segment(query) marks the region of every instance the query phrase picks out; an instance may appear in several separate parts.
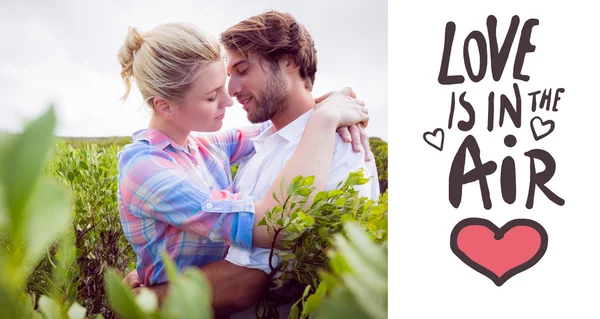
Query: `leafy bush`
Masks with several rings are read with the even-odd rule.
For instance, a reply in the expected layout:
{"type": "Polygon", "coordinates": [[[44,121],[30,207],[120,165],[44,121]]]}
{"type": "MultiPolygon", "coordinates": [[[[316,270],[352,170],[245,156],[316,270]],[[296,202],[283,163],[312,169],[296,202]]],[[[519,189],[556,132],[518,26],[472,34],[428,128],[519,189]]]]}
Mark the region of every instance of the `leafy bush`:
{"type": "MultiPolygon", "coordinates": [[[[92,232],[93,225],[101,225],[103,217],[98,220],[93,214],[73,221],[73,210],[94,207],[96,215],[102,210],[93,205],[111,207],[99,201],[112,199],[100,190],[95,195],[100,197],[97,202],[92,201],[86,205],[76,201],[90,199],[81,195],[78,186],[73,183],[78,177],[69,169],[80,166],[83,177],[102,183],[110,183],[110,169],[106,175],[93,167],[106,169],[102,156],[92,147],[81,153],[74,152],[72,148],[66,148],[68,168],[61,166],[63,159],[51,164],[49,170],[57,172],[70,182],[71,193],[64,183],[58,183],[42,173],[51,149],[56,119],[52,108],[47,113],[26,127],[22,135],[0,135],[0,318],[59,318],[80,319],[85,317],[87,310],[78,303],[71,287],[78,287],[72,282],[80,279],[75,256],[88,256],[92,259],[106,258],[126,262],[117,256],[94,254],[107,251],[103,249],[86,253],[76,252],[76,241],[87,244],[83,234],[92,232]],[[46,280],[46,285],[42,285],[43,294],[39,297],[26,291],[24,285],[29,277],[30,282],[44,266],[40,261],[45,253],[48,266],[44,273],[38,273],[39,278],[46,280]],[[86,153],[91,157],[77,157],[86,153]],[[86,228],[79,228],[80,223],[85,224],[86,228]],[[75,194],[74,202],[69,193],[75,194]]],[[[134,299],[131,289],[125,286],[114,270],[108,269],[106,279],[107,300],[121,318],[211,318],[210,291],[208,284],[200,271],[195,269],[186,270],[182,275],[177,275],[173,263],[164,255],[170,282],[169,296],[159,312],[157,308],[157,299],[153,292],[145,289],[134,299]]],[[[94,242],[102,246],[113,239],[101,239],[94,242]]],[[[104,293],[94,298],[104,305],[104,293]]],[[[101,314],[92,317],[104,318],[101,314]]],[[[86,184],[82,179],[78,183],[86,184]]]]}
{"type": "Polygon", "coordinates": [[[379,179],[380,191],[382,193],[386,192],[388,185],[388,143],[376,137],[370,137],[370,144],[372,152],[375,158],[378,175],[379,179]]]}
{"type": "MultiPolygon", "coordinates": [[[[135,268],[136,256],[129,243],[123,235],[119,215],[117,199],[117,153],[121,147],[116,145],[99,146],[95,144],[88,144],[75,148],[59,140],[51,162],[47,169],[48,173],[64,183],[72,191],[74,216],[73,229],[75,233],[75,245],[77,249],[77,263],[74,267],[79,271],[74,271],[73,285],[76,289],[76,297],[87,309],[88,314],[101,313],[106,318],[113,318],[104,295],[104,273],[108,266],[127,273],[135,268]]],[[[49,284],[47,280],[37,280],[45,274],[52,259],[51,254],[38,267],[31,278],[29,287],[31,292],[40,292],[42,284],[49,284]]]]}
{"type": "Polygon", "coordinates": [[[65,297],[64,293],[70,284],[69,280],[75,255],[72,232],[68,231],[72,215],[70,204],[71,200],[68,190],[62,185],[55,183],[52,178],[43,176],[44,166],[52,145],[53,133],[56,121],[52,108],[42,116],[26,127],[21,135],[0,135],[0,236],[3,242],[0,248],[0,318],[24,318],[41,317],[40,313],[47,318],[83,318],[85,311],[78,303],[65,297]],[[60,238],[59,243],[54,249],[55,255],[54,271],[45,274],[53,283],[39,299],[34,295],[27,294],[23,288],[27,279],[44,254],[48,252],[53,242],[60,238]],[[34,311],[37,303],[38,312],[34,311]]]}
{"type": "Polygon", "coordinates": [[[379,244],[373,243],[371,238],[364,233],[356,223],[346,222],[344,226],[345,236],[341,234],[336,234],[333,241],[333,248],[327,252],[332,273],[320,272],[321,282],[313,295],[308,296],[303,304],[303,311],[300,317],[305,319],[309,315],[315,314],[319,318],[361,318],[384,319],[388,317],[387,305],[388,297],[388,287],[387,283],[388,275],[388,256],[387,243],[379,244]]]}
{"type": "MultiPolygon", "coordinates": [[[[343,223],[350,221],[356,222],[368,235],[376,243],[387,243],[387,217],[388,213],[387,192],[381,195],[377,202],[364,197],[360,198],[358,191],[354,190],[354,186],[366,183],[368,179],[363,177],[361,170],[350,174],[346,182],[338,184],[338,189],[316,193],[310,206],[304,207],[315,188],[311,186],[315,178],[299,176],[293,179],[286,192],[281,187],[280,194],[272,194],[279,204],[268,212],[258,225],[268,227],[268,232],[274,236],[270,257],[278,255],[282,263],[277,267],[271,266],[271,275],[278,288],[293,281],[307,287],[304,296],[296,304],[303,303],[308,293],[312,291],[319,293],[318,288],[320,281],[319,272],[332,270],[327,266],[331,263],[325,252],[331,245],[333,236],[341,232],[343,223]],[[278,238],[281,249],[277,249],[275,243],[278,238]]],[[[276,304],[268,294],[257,308],[257,316],[266,318],[274,314],[276,304]]],[[[302,313],[311,313],[316,306],[307,300],[308,306],[302,313]]],[[[300,309],[294,308],[297,313],[300,309]]]]}

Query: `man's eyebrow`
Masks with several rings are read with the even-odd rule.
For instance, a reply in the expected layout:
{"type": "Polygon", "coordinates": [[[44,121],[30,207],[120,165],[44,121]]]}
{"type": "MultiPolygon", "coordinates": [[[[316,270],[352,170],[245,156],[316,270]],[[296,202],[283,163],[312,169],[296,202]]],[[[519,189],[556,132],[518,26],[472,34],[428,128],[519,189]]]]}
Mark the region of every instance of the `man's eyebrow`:
{"type": "MultiPolygon", "coordinates": [[[[247,61],[246,59],[243,59],[237,62],[233,65],[227,68],[228,69],[232,69],[232,70],[236,68],[236,67],[244,62],[248,62],[247,61]]],[[[229,72],[225,72],[227,73],[227,76],[231,76],[229,72]]]]}
{"type": "Polygon", "coordinates": [[[209,91],[206,93],[204,94],[207,95],[216,91],[223,87],[223,85],[222,85],[218,87],[209,91]]]}
{"type": "Polygon", "coordinates": [[[237,62],[232,66],[231,65],[231,69],[233,69],[237,67],[239,65],[244,62],[248,62],[244,59],[241,60],[237,62]]]}

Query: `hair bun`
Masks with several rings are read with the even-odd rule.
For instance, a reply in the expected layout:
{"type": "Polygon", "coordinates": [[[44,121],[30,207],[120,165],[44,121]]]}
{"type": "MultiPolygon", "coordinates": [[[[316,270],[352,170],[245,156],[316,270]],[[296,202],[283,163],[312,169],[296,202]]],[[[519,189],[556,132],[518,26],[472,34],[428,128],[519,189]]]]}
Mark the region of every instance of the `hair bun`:
{"type": "Polygon", "coordinates": [[[126,99],[130,91],[131,84],[133,76],[133,69],[134,55],[140,48],[144,42],[144,39],[139,32],[135,27],[130,26],[128,30],[128,34],[123,45],[120,49],[117,55],[120,62],[122,68],[121,75],[127,87],[126,92],[122,99],[126,99]]]}
{"type": "Polygon", "coordinates": [[[126,39],[125,44],[129,50],[133,53],[139,49],[143,43],[144,39],[139,32],[137,28],[130,26],[128,30],[128,35],[126,39]]]}

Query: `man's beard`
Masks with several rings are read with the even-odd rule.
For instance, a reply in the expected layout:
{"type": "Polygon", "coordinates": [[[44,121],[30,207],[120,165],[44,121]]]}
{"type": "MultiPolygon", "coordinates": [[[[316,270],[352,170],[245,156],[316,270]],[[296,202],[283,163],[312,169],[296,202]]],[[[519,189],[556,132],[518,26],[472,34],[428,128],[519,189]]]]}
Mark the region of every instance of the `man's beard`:
{"type": "Polygon", "coordinates": [[[252,123],[261,123],[270,120],[276,115],[287,110],[289,107],[288,95],[286,82],[280,70],[279,66],[276,62],[271,64],[270,69],[270,74],[264,89],[259,92],[259,95],[255,101],[255,107],[249,110],[247,114],[248,120],[252,123]]]}

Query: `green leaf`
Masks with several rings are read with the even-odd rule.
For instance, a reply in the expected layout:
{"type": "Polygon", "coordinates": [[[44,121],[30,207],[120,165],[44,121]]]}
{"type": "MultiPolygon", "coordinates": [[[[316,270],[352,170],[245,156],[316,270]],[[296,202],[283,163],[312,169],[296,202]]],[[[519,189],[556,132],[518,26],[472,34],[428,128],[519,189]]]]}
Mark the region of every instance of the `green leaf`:
{"type": "Polygon", "coordinates": [[[290,312],[288,318],[289,319],[298,319],[300,314],[298,306],[298,302],[294,303],[290,310],[290,312]]]}
{"type": "Polygon", "coordinates": [[[341,223],[350,222],[348,221],[353,221],[355,220],[352,214],[344,214],[346,215],[342,215],[340,221],[341,223]]]}
{"type": "Polygon", "coordinates": [[[328,196],[329,198],[337,196],[344,194],[344,191],[342,190],[331,190],[330,192],[329,190],[328,196]]]}
{"type": "Polygon", "coordinates": [[[366,183],[371,179],[368,178],[359,178],[357,182],[357,185],[362,185],[366,183]]]}
{"type": "Polygon", "coordinates": [[[303,315],[306,315],[316,311],[319,307],[320,306],[323,299],[322,295],[313,294],[308,297],[308,298],[304,306],[303,311],[302,310],[303,315]]]}
{"type": "Polygon", "coordinates": [[[367,260],[373,264],[375,272],[380,273],[385,273],[387,276],[387,256],[381,247],[373,243],[363,231],[354,223],[344,224],[344,228],[352,244],[357,249],[354,249],[360,256],[363,260],[367,260]]]}
{"type": "Polygon", "coordinates": [[[258,226],[267,226],[266,218],[264,216],[259,222],[257,225],[258,226]]]}
{"type": "Polygon", "coordinates": [[[310,176],[306,177],[303,181],[302,186],[311,186],[314,182],[314,176],[310,176]]]}
{"type": "Polygon", "coordinates": [[[28,310],[33,308],[26,308],[23,300],[18,293],[14,290],[10,289],[8,285],[1,281],[4,279],[2,275],[0,275],[0,318],[17,318],[30,317],[31,315],[28,310]]]}
{"type": "Polygon", "coordinates": [[[39,310],[43,315],[47,319],[62,318],[62,311],[60,305],[54,300],[42,294],[38,302],[39,310]]]}
{"type": "Polygon", "coordinates": [[[322,191],[318,193],[317,194],[313,199],[313,203],[316,203],[322,200],[326,200],[328,196],[328,192],[326,191],[322,191]]]}
{"type": "Polygon", "coordinates": [[[303,176],[297,176],[293,178],[292,181],[288,187],[287,191],[287,195],[290,196],[291,196],[294,190],[295,189],[298,182],[302,177],[303,176]]]}
{"type": "Polygon", "coordinates": [[[187,268],[182,275],[170,281],[169,294],[164,303],[163,312],[166,316],[174,318],[212,318],[211,296],[210,287],[205,278],[199,270],[192,268],[187,268]]]}
{"type": "Polygon", "coordinates": [[[319,318],[337,318],[358,319],[371,318],[362,308],[357,305],[356,301],[348,290],[338,290],[333,293],[331,297],[323,301],[318,313],[317,312],[319,318]]]}
{"type": "Polygon", "coordinates": [[[290,218],[289,216],[285,216],[283,219],[283,223],[282,225],[284,228],[288,226],[290,222],[290,218]]]}
{"type": "Polygon", "coordinates": [[[141,288],[140,292],[135,297],[136,302],[139,306],[146,314],[150,314],[154,312],[158,309],[158,299],[155,293],[149,289],[145,288],[141,288]]]}
{"type": "Polygon", "coordinates": [[[312,216],[308,215],[307,214],[304,218],[304,223],[306,227],[310,227],[314,225],[315,220],[312,216]]]}
{"type": "Polygon", "coordinates": [[[344,203],[345,205],[347,199],[344,197],[343,197],[339,198],[339,199],[335,201],[334,205],[338,207],[340,207],[344,206],[344,203]]]}
{"type": "Polygon", "coordinates": [[[44,178],[36,188],[31,198],[32,198],[23,215],[25,242],[27,246],[24,263],[26,267],[32,266],[41,256],[48,246],[62,234],[73,219],[71,200],[69,193],[63,186],[59,186],[49,178],[44,178]]]}
{"type": "Polygon", "coordinates": [[[4,198],[4,188],[2,184],[0,182],[0,231],[2,230],[4,226],[8,224],[9,220],[9,217],[6,205],[6,202],[4,198]]]}
{"type": "Polygon", "coordinates": [[[6,161],[6,166],[0,169],[5,169],[4,176],[5,188],[6,196],[5,200],[11,214],[11,219],[14,227],[19,228],[22,223],[24,218],[22,213],[25,209],[34,189],[35,185],[42,174],[48,155],[53,145],[54,131],[56,124],[56,120],[54,108],[50,107],[45,114],[29,123],[22,133],[15,138],[11,154],[6,161]]]}
{"type": "Polygon", "coordinates": [[[113,269],[109,269],[105,276],[107,298],[112,310],[116,312],[120,317],[125,319],[134,318],[145,318],[145,315],[135,301],[133,294],[129,287],[126,286],[117,275],[113,269]]]}
{"type": "Polygon", "coordinates": [[[281,260],[284,261],[288,261],[296,258],[296,255],[294,253],[288,252],[280,252],[278,255],[281,260]]]}
{"type": "Polygon", "coordinates": [[[82,306],[78,303],[74,302],[69,309],[67,314],[69,319],[81,319],[85,318],[86,310],[86,308],[82,306]]]}
{"type": "Polygon", "coordinates": [[[81,161],[79,164],[79,167],[84,170],[89,170],[89,167],[85,161],[81,161]]]}
{"type": "Polygon", "coordinates": [[[308,196],[312,191],[311,189],[307,188],[302,188],[297,191],[298,196],[299,195],[304,196],[308,196]]]}
{"type": "Polygon", "coordinates": [[[177,277],[177,269],[174,263],[166,252],[164,250],[161,252],[161,256],[169,281],[175,280],[177,277]]]}

